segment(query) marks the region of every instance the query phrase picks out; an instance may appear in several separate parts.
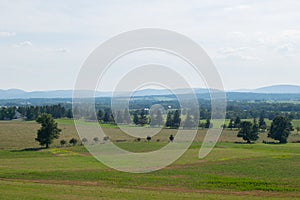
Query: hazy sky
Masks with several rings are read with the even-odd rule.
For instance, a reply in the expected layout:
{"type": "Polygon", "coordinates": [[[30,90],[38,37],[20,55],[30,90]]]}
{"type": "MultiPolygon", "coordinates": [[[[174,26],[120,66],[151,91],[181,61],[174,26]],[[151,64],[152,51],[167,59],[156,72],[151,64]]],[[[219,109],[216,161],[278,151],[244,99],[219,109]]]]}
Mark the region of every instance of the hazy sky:
{"type": "Polygon", "coordinates": [[[104,41],[117,34],[134,29],[148,27],[170,29],[186,35],[201,45],[212,59],[222,77],[225,89],[252,88],[275,84],[300,84],[300,1],[296,0],[251,0],[247,1],[237,0],[215,1],[207,0],[203,1],[199,0],[180,1],[172,0],[133,1],[129,0],[109,1],[86,1],[62,0],[50,1],[26,0],[22,1],[0,0],[0,89],[17,88],[27,90],[39,90],[72,89],[75,80],[80,67],[91,51],[104,41]]]}

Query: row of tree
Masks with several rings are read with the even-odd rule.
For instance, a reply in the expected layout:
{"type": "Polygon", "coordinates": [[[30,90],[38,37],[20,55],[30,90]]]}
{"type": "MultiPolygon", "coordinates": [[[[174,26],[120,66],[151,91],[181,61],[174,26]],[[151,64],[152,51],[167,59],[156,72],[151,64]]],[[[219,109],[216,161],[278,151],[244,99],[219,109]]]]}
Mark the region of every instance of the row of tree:
{"type": "MultiPolygon", "coordinates": [[[[280,142],[278,143],[287,143],[288,136],[290,135],[291,131],[293,131],[293,127],[291,122],[287,117],[283,116],[276,116],[273,120],[270,129],[268,133],[268,137],[269,137],[280,142]]],[[[239,127],[239,131],[236,137],[240,137],[244,139],[243,140],[247,141],[247,143],[251,143],[252,141],[256,141],[259,137],[259,130],[260,128],[258,123],[257,122],[256,118],[254,118],[253,123],[249,121],[244,121],[240,122],[239,127]]]]}
{"type": "MultiPolygon", "coordinates": [[[[300,105],[297,105],[289,103],[273,103],[257,102],[253,103],[245,102],[229,102],[227,108],[226,119],[234,120],[238,117],[242,119],[259,118],[266,118],[272,120],[276,116],[281,115],[286,117],[290,120],[296,119],[300,119],[300,105]]],[[[69,105],[65,104],[64,105],[59,104],[55,105],[39,106],[0,107],[0,120],[10,120],[18,117],[18,113],[27,120],[35,120],[42,113],[46,113],[50,114],[55,118],[61,118],[63,117],[72,118],[73,116],[72,110],[69,105]]],[[[131,108],[124,111],[118,111],[113,114],[109,106],[103,105],[95,105],[98,111],[97,115],[93,114],[88,115],[84,115],[86,119],[95,120],[105,123],[112,123],[116,122],[121,123],[128,123],[135,114],[140,115],[141,110],[151,105],[147,102],[147,106],[142,109],[137,109],[131,108]]],[[[203,101],[198,111],[198,107],[192,108],[183,108],[181,114],[186,115],[190,114],[192,118],[196,119],[198,118],[202,120],[211,118],[210,102],[203,101]]],[[[177,103],[168,102],[174,110],[178,109],[177,103]]],[[[236,128],[239,124],[232,121],[228,127],[236,128]]],[[[165,101],[162,105],[166,110],[169,110],[165,101]]],[[[153,122],[154,118],[149,116],[154,124],[161,123],[159,119],[158,122],[153,122]]],[[[74,113],[77,111],[79,113],[85,112],[75,108],[74,113]]],[[[149,115],[148,111],[144,109],[145,115],[149,115]]],[[[146,123],[151,124],[150,120],[146,123]]],[[[144,105],[142,102],[140,105],[144,105]]]]}
{"type": "Polygon", "coordinates": [[[72,118],[73,116],[72,111],[71,109],[67,109],[63,106],[59,104],[58,105],[54,105],[38,106],[22,106],[17,108],[17,111],[27,120],[36,120],[40,114],[44,113],[51,114],[53,118],[64,118],[62,117],[72,118]]]}
{"type": "MultiPolygon", "coordinates": [[[[235,119],[231,118],[228,125],[228,128],[233,129],[233,128],[237,128],[239,129],[241,125],[241,119],[238,115],[235,119]]],[[[263,115],[261,115],[257,124],[258,128],[264,130],[267,128],[266,122],[265,121],[265,117],[264,119],[263,115]]],[[[223,128],[227,128],[225,124],[223,128]]],[[[256,118],[254,118],[255,120],[256,123],[256,118]]]]}
{"type": "Polygon", "coordinates": [[[1,108],[0,109],[0,120],[11,120],[15,118],[16,118],[16,107],[3,107],[1,108]]]}
{"type": "MultiPolygon", "coordinates": [[[[40,115],[35,121],[42,125],[37,132],[37,136],[34,140],[38,141],[41,146],[46,146],[47,149],[54,139],[58,139],[61,131],[53,118],[50,114],[44,114],[46,113],[40,115]]],[[[273,120],[268,136],[273,139],[279,141],[279,143],[287,143],[288,136],[293,129],[292,123],[287,117],[283,116],[276,116],[273,120]]],[[[254,118],[253,123],[249,121],[241,121],[239,127],[239,131],[236,137],[240,137],[248,143],[255,141],[259,138],[259,126],[257,122],[256,118],[254,118]]],[[[179,110],[175,110],[173,114],[169,112],[168,115],[166,125],[169,125],[169,127],[178,128],[180,123],[180,114],[179,110]]],[[[69,142],[70,144],[75,145],[78,141],[73,137],[69,142]]],[[[140,114],[139,120],[143,119],[144,115],[142,110],[140,114]]],[[[60,140],[61,145],[65,145],[68,141],[60,140]]],[[[171,142],[174,140],[174,136],[170,135],[169,139],[171,142]]],[[[191,123],[188,116],[184,123],[191,123]]],[[[97,138],[92,139],[97,143],[100,140],[97,138]]],[[[152,138],[148,135],[147,139],[149,142],[152,138]]],[[[85,143],[88,141],[84,138],[81,142],[85,143]]]]}

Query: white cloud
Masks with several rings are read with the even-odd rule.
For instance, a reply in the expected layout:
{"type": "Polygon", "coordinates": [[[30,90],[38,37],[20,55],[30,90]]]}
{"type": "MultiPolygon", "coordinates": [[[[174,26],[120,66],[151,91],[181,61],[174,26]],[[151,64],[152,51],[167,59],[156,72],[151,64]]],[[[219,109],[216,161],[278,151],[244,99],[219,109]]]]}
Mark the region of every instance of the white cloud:
{"type": "Polygon", "coordinates": [[[253,53],[250,51],[254,50],[250,47],[235,47],[237,48],[231,47],[225,47],[227,48],[222,48],[217,50],[217,55],[214,57],[217,59],[222,59],[237,60],[252,61],[256,61],[263,60],[257,56],[251,55],[253,53]]]}
{"type": "Polygon", "coordinates": [[[281,55],[288,56],[293,56],[294,54],[295,52],[296,54],[296,49],[295,45],[291,44],[285,44],[281,45],[276,48],[275,47],[275,51],[281,55]]]}
{"type": "Polygon", "coordinates": [[[56,52],[67,53],[69,50],[66,48],[57,48],[59,49],[54,49],[56,52]]]}
{"type": "Polygon", "coordinates": [[[4,31],[0,32],[0,37],[11,37],[16,35],[16,33],[14,32],[2,32],[4,31]]]}
{"type": "Polygon", "coordinates": [[[236,6],[232,6],[226,7],[223,9],[226,11],[238,11],[250,9],[252,7],[249,5],[234,5],[236,6]]]}
{"type": "Polygon", "coordinates": [[[22,41],[24,42],[20,42],[17,46],[25,47],[29,46],[33,46],[32,42],[30,41],[22,41]]]}
{"type": "Polygon", "coordinates": [[[53,52],[56,53],[54,52],[63,53],[67,53],[69,50],[66,48],[40,48],[36,50],[47,52],[53,52]]]}
{"type": "Polygon", "coordinates": [[[300,28],[299,30],[291,29],[289,30],[287,30],[283,31],[283,36],[284,36],[292,40],[300,42],[300,28]]]}
{"type": "Polygon", "coordinates": [[[233,39],[235,40],[240,39],[238,40],[245,39],[247,37],[245,33],[238,31],[231,31],[233,32],[229,32],[226,34],[226,38],[229,39],[233,39]]]}
{"type": "Polygon", "coordinates": [[[222,48],[217,51],[218,53],[223,54],[231,54],[238,53],[243,51],[247,51],[246,50],[251,48],[249,47],[239,47],[235,48],[231,47],[225,47],[227,48],[222,48]]]}

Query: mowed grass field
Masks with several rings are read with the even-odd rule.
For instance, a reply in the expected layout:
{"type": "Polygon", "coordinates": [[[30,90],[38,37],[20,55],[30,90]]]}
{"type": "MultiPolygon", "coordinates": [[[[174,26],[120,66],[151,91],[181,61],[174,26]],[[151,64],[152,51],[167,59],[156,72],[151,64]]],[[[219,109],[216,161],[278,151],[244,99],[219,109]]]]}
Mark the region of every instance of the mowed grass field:
{"type": "MultiPolygon", "coordinates": [[[[60,147],[59,139],[69,140],[73,137],[78,137],[72,120],[57,120],[62,131],[61,137],[52,144],[50,149],[31,150],[27,148],[38,148],[38,143],[34,141],[39,125],[34,122],[0,122],[0,199],[300,199],[300,143],[294,143],[300,140],[300,136],[295,132],[290,136],[288,144],[262,144],[261,140],[273,141],[266,137],[267,133],[261,133],[259,141],[255,144],[243,144],[241,139],[236,137],[237,131],[233,130],[224,130],[217,145],[209,155],[203,159],[198,159],[198,153],[206,130],[199,130],[196,139],[187,152],[173,164],[161,170],[143,174],[134,174],[116,171],[105,166],[92,157],[82,145],[60,147]]],[[[167,144],[169,135],[176,134],[176,130],[165,129],[149,142],[143,141],[137,142],[132,138],[125,135],[115,126],[105,125],[103,129],[117,145],[124,149],[136,152],[143,152],[161,148],[167,144]],[[119,139],[123,142],[115,142],[119,139]]],[[[83,125],[96,125],[89,122],[83,122],[83,125]]]]}

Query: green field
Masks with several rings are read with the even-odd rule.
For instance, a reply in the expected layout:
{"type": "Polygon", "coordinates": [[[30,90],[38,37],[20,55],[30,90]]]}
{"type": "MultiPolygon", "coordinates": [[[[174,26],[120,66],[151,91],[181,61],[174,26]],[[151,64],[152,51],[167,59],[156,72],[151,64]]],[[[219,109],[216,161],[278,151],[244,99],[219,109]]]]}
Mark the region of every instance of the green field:
{"type": "MultiPolygon", "coordinates": [[[[196,139],[189,149],[181,158],[171,165],[161,170],[144,174],[134,174],[115,171],[105,166],[92,157],[82,145],[60,147],[58,139],[49,149],[28,149],[40,147],[35,141],[36,131],[39,127],[35,122],[17,122],[9,121],[0,123],[0,199],[300,199],[300,143],[294,143],[300,140],[300,136],[295,132],[290,136],[288,144],[262,144],[262,140],[273,141],[266,136],[267,133],[261,133],[259,141],[255,144],[243,144],[241,139],[236,137],[236,130],[226,130],[222,133],[219,142],[210,154],[204,159],[198,159],[198,152],[206,130],[199,130],[196,139]]],[[[166,129],[153,138],[151,142],[135,142],[133,138],[127,136],[114,126],[105,125],[104,130],[116,144],[122,148],[136,152],[144,152],[159,148],[167,144],[168,136],[176,133],[176,130],[166,129]],[[121,139],[125,142],[115,142],[121,139]]],[[[62,130],[62,134],[60,138],[68,140],[73,137],[77,137],[75,128],[72,120],[58,120],[59,126],[62,130]]],[[[82,122],[86,125],[95,125],[90,122],[82,122]]]]}

